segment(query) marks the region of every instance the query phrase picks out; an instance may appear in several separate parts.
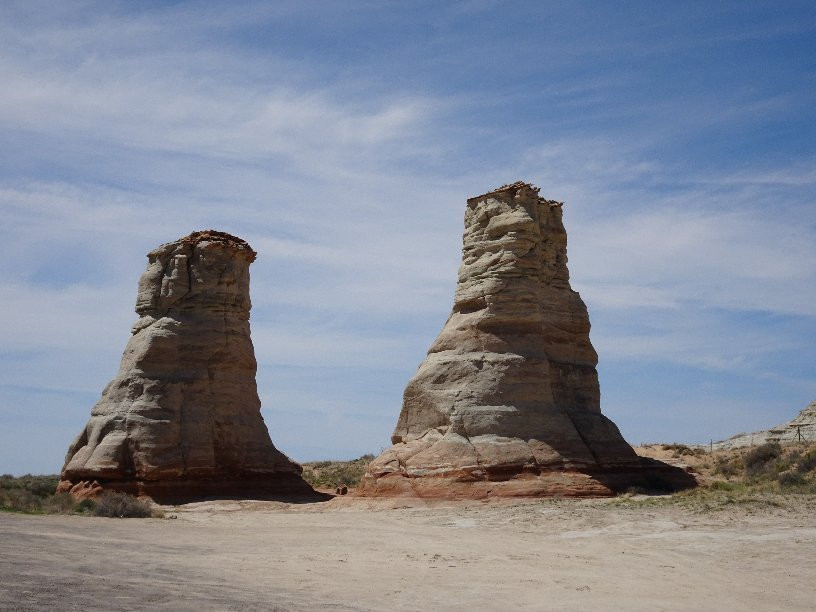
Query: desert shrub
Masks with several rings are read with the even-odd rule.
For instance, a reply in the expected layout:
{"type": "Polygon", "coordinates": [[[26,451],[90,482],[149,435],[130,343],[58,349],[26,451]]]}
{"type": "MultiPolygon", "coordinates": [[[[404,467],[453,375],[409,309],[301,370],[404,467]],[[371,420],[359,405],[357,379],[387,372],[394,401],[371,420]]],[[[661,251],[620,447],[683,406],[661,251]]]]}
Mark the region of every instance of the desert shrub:
{"type": "Polygon", "coordinates": [[[9,474],[5,474],[0,477],[0,489],[6,490],[15,489],[26,490],[39,497],[46,497],[53,494],[59,481],[58,475],[34,475],[28,474],[19,477],[15,477],[9,474]]]}
{"type": "Polygon", "coordinates": [[[726,458],[718,459],[713,471],[716,474],[731,477],[737,476],[741,470],[734,462],[726,458]]]}
{"type": "Polygon", "coordinates": [[[713,481],[709,487],[712,491],[729,491],[727,492],[741,491],[745,489],[745,485],[741,483],[738,483],[726,481],[713,481]]]}
{"type": "Polygon", "coordinates": [[[356,486],[364,474],[367,466],[375,457],[371,454],[367,454],[357,459],[349,461],[328,461],[308,462],[303,464],[303,477],[311,486],[321,488],[333,488],[339,484],[344,484],[348,486],[356,486]]]}
{"type": "Polygon", "coordinates": [[[92,499],[87,498],[79,501],[76,505],[74,509],[75,512],[83,514],[86,513],[92,513],[96,506],[96,502],[92,499]]]}
{"type": "Polygon", "coordinates": [[[787,487],[799,487],[807,483],[806,479],[803,474],[797,471],[788,470],[780,473],[777,478],[778,483],[784,488],[787,487]]]}
{"type": "Polygon", "coordinates": [[[121,518],[147,518],[151,516],[151,508],[149,502],[141,500],[131,495],[125,493],[114,491],[106,491],[97,499],[93,508],[93,512],[94,516],[102,517],[121,518]]]}
{"type": "Polygon", "coordinates": [[[698,456],[705,453],[704,449],[700,448],[692,448],[685,444],[671,443],[673,444],[662,444],[662,450],[672,450],[675,457],[686,456],[698,456]]]}
{"type": "Polygon", "coordinates": [[[78,505],[75,499],[68,493],[62,492],[64,493],[54,493],[43,499],[42,510],[47,513],[58,514],[62,514],[71,513],[75,511],[78,505]]]}
{"type": "Polygon", "coordinates": [[[743,458],[743,463],[746,476],[755,477],[765,474],[772,471],[773,463],[781,456],[782,452],[781,446],[777,443],[766,443],[750,450],[743,458]]]}
{"type": "Polygon", "coordinates": [[[59,480],[57,475],[40,476],[28,475],[17,477],[8,474],[0,475],[0,510],[14,512],[60,514],[74,513],[122,517],[127,516],[151,516],[150,504],[120,493],[106,493],[101,500],[84,499],[78,502],[68,493],[54,493],[59,480]]]}
{"type": "Polygon", "coordinates": [[[36,512],[42,510],[43,498],[42,498],[23,488],[15,488],[5,489],[0,489],[0,509],[7,511],[20,512],[36,512]]]}
{"type": "Polygon", "coordinates": [[[0,509],[7,511],[24,512],[39,512],[62,511],[52,509],[66,507],[65,499],[52,500],[59,479],[57,475],[37,476],[29,474],[18,477],[9,474],[5,474],[0,477],[0,509]]]}
{"type": "Polygon", "coordinates": [[[805,473],[816,469],[816,448],[814,448],[799,458],[796,469],[800,473],[805,473]]]}

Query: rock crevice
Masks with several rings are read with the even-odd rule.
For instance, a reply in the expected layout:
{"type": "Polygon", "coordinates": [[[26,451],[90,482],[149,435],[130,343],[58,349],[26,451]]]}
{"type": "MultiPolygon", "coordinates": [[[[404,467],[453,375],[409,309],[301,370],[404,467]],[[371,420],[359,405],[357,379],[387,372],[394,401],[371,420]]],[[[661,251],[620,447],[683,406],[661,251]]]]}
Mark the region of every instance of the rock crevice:
{"type": "Polygon", "coordinates": [[[312,489],[300,478],[301,468],[273,446],[261,414],[255,376],[257,367],[250,335],[249,266],[257,256],[245,241],[225,233],[212,230],[194,233],[149,252],[147,268],[139,281],[136,309],[138,316],[115,378],[106,386],[85,428],[69,447],[59,489],[68,491],[80,483],[96,481],[104,487],[149,495],[158,500],[230,495],[251,496],[279,493],[309,493],[312,489]]]}
{"type": "MultiPolygon", "coordinates": [[[[601,414],[596,353],[589,339],[590,324],[585,304],[570,286],[561,203],[539,197],[537,187],[518,181],[467,201],[462,255],[452,312],[404,393],[403,406],[389,447],[369,467],[360,489],[362,495],[419,495],[433,497],[482,497],[498,495],[606,495],[664,470],[653,465],[646,468],[612,422],[601,414]]],[[[670,487],[692,485],[694,480],[665,466],[663,477],[670,487]]]]}

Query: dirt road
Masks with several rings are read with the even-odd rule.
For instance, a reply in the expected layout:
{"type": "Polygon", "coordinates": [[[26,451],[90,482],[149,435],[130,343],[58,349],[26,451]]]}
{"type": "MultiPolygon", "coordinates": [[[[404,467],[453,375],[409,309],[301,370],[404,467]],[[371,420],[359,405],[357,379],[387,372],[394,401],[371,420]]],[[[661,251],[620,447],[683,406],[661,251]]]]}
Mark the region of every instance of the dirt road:
{"type": "Polygon", "coordinates": [[[294,506],[269,502],[208,502],[167,510],[167,518],[146,520],[0,514],[0,610],[73,610],[308,610],[582,610],[595,609],[658,610],[813,610],[816,606],[816,514],[808,506],[695,512],[673,507],[629,507],[616,502],[559,500],[402,507],[400,502],[373,502],[344,498],[321,504],[294,506]]]}

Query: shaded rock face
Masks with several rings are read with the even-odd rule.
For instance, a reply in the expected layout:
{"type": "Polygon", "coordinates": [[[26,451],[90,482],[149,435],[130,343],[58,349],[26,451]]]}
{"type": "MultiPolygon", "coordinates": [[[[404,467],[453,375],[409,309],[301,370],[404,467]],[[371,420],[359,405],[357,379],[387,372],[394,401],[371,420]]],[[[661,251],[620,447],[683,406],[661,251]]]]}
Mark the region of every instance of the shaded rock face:
{"type": "Polygon", "coordinates": [[[262,417],[255,379],[256,365],[249,324],[249,267],[256,255],[245,241],[221,232],[204,231],[161,246],[148,254],[148,265],[139,282],[136,310],[138,315],[116,376],[105,388],[85,428],[69,447],[59,489],[70,490],[80,483],[96,481],[103,487],[154,496],[157,501],[224,495],[254,495],[278,492],[308,492],[312,490],[300,477],[301,467],[274,448],[262,417]]]}
{"type": "MultiPolygon", "coordinates": [[[[467,201],[462,257],[452,313],[405,391],[403,405],[390,447],[371,464],[360,486],[361,495],[415,495],[433,497],[473,497],[525,495],[605,495],[655,477],[664,469],[670,481],[674,472],[669,466],[645,466],[611,421],[601,414],[596,353],[589,340],[590,322],[581,296],[570,288],[561,203],[540,198],[537,189],[520,181],[467,201]]],[[[678,479],[693,484],[685,474],[678,479]]]]}
{"type": "Polygon", "coordinates": [[[816,441],[816,400],[802,410],[793,420],[766,430],[744,434],[739,434],[723,441],[713,443],[713,450],[726,450],[774,442],[783,444],[787,443],[806,442],[816,441]]]}

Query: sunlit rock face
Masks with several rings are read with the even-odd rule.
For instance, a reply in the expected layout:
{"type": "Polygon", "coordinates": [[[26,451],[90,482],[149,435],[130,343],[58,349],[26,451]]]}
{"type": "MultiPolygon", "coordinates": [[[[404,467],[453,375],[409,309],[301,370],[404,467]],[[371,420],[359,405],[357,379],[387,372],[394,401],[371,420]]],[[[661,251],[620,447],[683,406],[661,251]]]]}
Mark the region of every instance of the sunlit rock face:
{"type": "Polygon", "coordinates": [[[607,495],[660,474],[669,489],[693,484],[693,479],[663,464],[645,464],[622,437],[616,425],[601,414],[596,353],[589,340],[590,323],[585,304],[570,286],[567,265],[567,237],[562,221],[562,203],[539,197],[537,188],[520,181],[467,201],[462,259],[452,313],[408,386],[390,447],[370,465],[360,487],[360,495],[414,495],[424,497],[458,497],[580,495],[607,495]]]}
{"type": "Polygon", "coordinates": [[[249,267],[257,255],[245,241],[213,230],[194,233],[149,252],[148,265],[139,282],[136,310],[138,315],[116,376],[105,388],[85,428],[69,447],[59,490],[85,490],[90,482],[97,481],[103,488],[150,495],[158,500],[227,495],[251,496],[312,491],[300,477],[301,468],[274,447],[262,417],[255,377],[257,368],[250,333],[249,267]]]}

